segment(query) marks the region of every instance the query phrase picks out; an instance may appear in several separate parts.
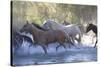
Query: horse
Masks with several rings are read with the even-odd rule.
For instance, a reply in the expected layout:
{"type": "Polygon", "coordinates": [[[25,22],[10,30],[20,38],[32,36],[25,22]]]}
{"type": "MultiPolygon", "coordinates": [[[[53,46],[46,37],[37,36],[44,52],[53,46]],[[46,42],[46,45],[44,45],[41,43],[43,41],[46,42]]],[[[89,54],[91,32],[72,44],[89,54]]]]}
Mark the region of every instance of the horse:
{"type": "Polygon", "coordinates": [[[13,47],[18,48],[21,46],[22,46],[23,41],[26,41],[32,44],[33,43],[32,39],[27,36],[23,35],[18,31],[12,30],[12,37],[11,38],[12,42],[11,42],[13,47]]]}
{"type": "Polygon", "coordinates": [[[58,30],[62,30],[63,31],[70,36],[70,40],[71,38],[74,44],[76,39],[77,40],[79,44],[81,41],[81,39],[82,33],[79,27],[79,25],[73,24],[71,24],[66,26],[56,22],[52,20],[47,20],[43,23],[43,27],[49,29],[58,30]],[[76,37],[76,35],[79,35],[79,38],[76,37]]]}
{"type": "MultiPolygon", "coordinates": [[[[32,23],[32,25],[34,25],[38,28],[44,31],[48,31],[49,29],[43,27],[38,25],[39,24],[32,23]]],[[[72,43],[70,38],[68,34],[66,34],[66,43],[69,43],[74,46],[74,44],[72,43]]],[[[56,50],[61,46],[60,44],[59,47],[58,45],[56,50]]],[[[70,45],[69,46],[70,48],[70,45]]]]}
{"type": "MultiPolygon", "coordinates": [[[[39,28],[38,28],[33,24],[31,24],[27,22],[22,28],[20,31],[21,32],[26,32],[24,31],[31,33],[33,35],[34,39],[34,41],[35,43],[40,45],[43,49],[46,55],[47,53],[47,51],[46,46],[47,48],[49,43],[57,42],[62,46],[65,48],[67,47],[64,45],[64,42],[66,42],[65,39],[66,41],[66,37],[64,32],[60,30],[50,30],[44,31],[39,28]]],[[[57,46],[56,49],[58,48],[57,46]]]]}
{"type": "MultiPolygon", "coordinates": [[[[97,38],[97,27],[97,26],[91,23],[86,27],[86,33],[88,33],[91,29],[95,34],[97,38]]],[[[96,38],[96,40],[94,48],[95,46],[96,48],[97,40],[96,38]]]]}

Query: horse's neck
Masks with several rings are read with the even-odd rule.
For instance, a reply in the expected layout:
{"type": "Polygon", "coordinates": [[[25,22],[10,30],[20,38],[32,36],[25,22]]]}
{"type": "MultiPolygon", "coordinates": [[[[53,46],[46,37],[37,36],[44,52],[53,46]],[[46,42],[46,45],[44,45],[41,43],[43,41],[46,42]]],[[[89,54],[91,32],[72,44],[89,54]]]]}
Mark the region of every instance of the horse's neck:
{"type": "Polygon", "coordinates": [[[97,36],[97,26],[94,26],[92,29],[92,30],[97,36]]]}
{"type": "Polygon", "coordinates": [[[32,34],[37,35],[39,33],[44,33],[44,31],[34,27],[34,29],[32,26],[31,32],[32,34]]]}

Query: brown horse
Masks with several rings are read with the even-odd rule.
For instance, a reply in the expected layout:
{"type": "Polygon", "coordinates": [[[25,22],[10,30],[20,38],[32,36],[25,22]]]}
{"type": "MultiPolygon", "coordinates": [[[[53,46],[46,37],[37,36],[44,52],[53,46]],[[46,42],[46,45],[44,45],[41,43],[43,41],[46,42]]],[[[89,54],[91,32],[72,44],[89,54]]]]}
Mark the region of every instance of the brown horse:
{"type": "MultiPolygon", "coordinates": [[[[41,26],[40,26],[37,24],[36,23],[32,23],[32,25],[36,26],[39,29],[43,30],[43,31],[47,31],[50,30],[50,29],[47,29],[41,26]]],[[[69,47],[71,47],[71,45],[73,45],[74,46],[73,42],[72,43],[70,38],[68,34],[65,34],[66,35],[66,41],[67,43],[71,43],[69,44],[69,47]],[[72,44],[70,45],[70,44],[72,44]]],[[[56,47],[56,52],[58,48],[59,48],[61,45],[60,45],[56,47]]],[[[51,29],[52,30],[52,29],[51,29]]]]}
{"type": "MultiPolygon", "coordinates": [[[[65,48],[67,47],[64,45],[64,42],[67,42],[65,41],[66,37],[64,32],[60,30],[50,30],[44,31],[38,28],[33,24],[27,23],[27,25],[26,23],[20,31],[23,32],[27,32],[31,33],[34,37],[34,42],[40,45],[41,47],[42,45],[42,47],[45,52],[46,55],[47,53],[46,45],[47,47],[49,43],[58,42],[59,42],[59,44],[65,48]]],[[[56,49],[57,49],[57,48],[56,47],[56,49]]]]}

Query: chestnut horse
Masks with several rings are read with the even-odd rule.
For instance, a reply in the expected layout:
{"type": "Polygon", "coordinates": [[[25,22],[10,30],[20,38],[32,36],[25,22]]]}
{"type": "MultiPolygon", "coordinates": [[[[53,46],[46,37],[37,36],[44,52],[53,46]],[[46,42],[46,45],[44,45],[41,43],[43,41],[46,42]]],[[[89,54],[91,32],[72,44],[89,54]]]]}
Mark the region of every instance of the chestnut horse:
{"type": "MultiPolygon", "coordinates": [[[[49,43],[57,42],[61,45],[59,46],[63,46],[65,48],[67,47],[63,44],[67,41],[65,41],[66,39],[65,33],[63,31],[59,30],[46,30],[44,31],[39,28],[36,28],[38,27],[33,24],[31,24],[27,22],[20,31],[23,32],[28,32],[32,34],[34,38],[34,42],[40,45],[40,47],[41,45],[44,51],[46,55],[47,54],[47,50],[46,47],[47,47],[49,43]]],[[[56,50],[58,48],[57,46],[56,50]]]]}

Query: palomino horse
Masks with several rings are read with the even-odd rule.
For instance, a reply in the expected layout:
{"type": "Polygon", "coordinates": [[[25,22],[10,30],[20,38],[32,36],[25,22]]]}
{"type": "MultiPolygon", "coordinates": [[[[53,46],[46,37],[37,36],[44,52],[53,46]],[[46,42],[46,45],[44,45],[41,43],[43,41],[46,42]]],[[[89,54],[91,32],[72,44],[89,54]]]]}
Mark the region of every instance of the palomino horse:
{"type": "MultiPolygon", "coordinates": [[[[24,31],[31,33],[32,34],[34,38],[34,42],[40,45],[40,47],[41,45],[46,55],[47,53],[46,45],[47,47],[49,43],[58,42],[59,42],[59,44],[65,48],[66,46],[64,44],[65,41],[66,43],[65,39],[66,41],[66,37],[64,32],[60,30],[50,30],[44,31],[39,28],[37,28],[34,24],[26,23],[20,31],[22,32],[26,32],[24,31]]],[[[56,49],[57,49],[57,48],[56,47],[56,49]]]]}
{"type": "Polygon", "coordinates": [[[69,35],[73,42],[75,42],[75,40],[77,40],[79,44],[81,42],[81,38],[82,34],[80,29],[78,25],[74,24],[71,24],[66,26],[51,20],[48,20],[46,21],[45,22],[43,25],[44,28],[56,30],[61,30],[65,32],[65,33],[69,35]],[[76,35],[79,35],[79,38],[76,38],[76,35]]]}
{"type": "MultiPolygon", "coordinates": [[[[90,31],[91,29],[95,34],[97,38],[97,27],[97,26],[91,23],[87,26],[86,31],[86,33],[90,31]]],[[[96,40],[94,48],[95,46],[96,48],[97,40],[96,38],[96,40]]]]}

